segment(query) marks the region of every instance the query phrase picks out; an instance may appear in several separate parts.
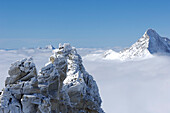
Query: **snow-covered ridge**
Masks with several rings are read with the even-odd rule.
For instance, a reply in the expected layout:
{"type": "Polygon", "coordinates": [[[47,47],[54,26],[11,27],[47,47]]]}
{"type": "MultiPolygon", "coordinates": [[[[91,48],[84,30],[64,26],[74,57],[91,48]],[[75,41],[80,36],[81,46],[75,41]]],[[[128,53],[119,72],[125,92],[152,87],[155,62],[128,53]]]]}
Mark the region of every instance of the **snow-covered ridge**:
{"type": "Polygon", "coordinates": [[[119,52],[120,53],[113,52],[115,51],[110,51],[110,52],[106,54],[104,58],[107,59],[116,59],[125,60],[136,59],[143,58],[141,59],[149,58],[154,56],[154,54],[169,54],[170,52],[170,39],[163,37],[160,36],[156,31],[152,29],[148,29],[140,39],[130,47],[124,50],[119,52]]]}

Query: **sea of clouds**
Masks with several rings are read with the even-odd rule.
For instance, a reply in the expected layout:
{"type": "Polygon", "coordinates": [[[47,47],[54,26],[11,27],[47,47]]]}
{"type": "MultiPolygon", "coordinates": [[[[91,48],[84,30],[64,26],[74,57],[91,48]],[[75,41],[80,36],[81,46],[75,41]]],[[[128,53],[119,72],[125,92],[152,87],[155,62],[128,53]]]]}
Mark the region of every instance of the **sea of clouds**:
{"type": "MultiPolygon", "coordinates": [[[[117,60],[104,60],[100,58],[94,58],[98,56],[84,57],[89,53],[98,52],[102,52],[105,50],[88,49],[84,49],[82,48],[77,51],[82,55],[83,63],[85,67],[87,72],[88,72],[93,76],[97,83],[103,101],[102,106],[105,112],[110,113],[170,113],[170,57],[162,56],[156,56],[152,58],[143,60],[133,61],[128,61],[124,62],[117,60]]],[[[0,50],[0,81],[1,79],[0,90],[4,87],[5,80],[8,75],[8,70],[11,63],[26,57],[32,56],[36,65],[37,69],[38,70],[45,65],[48,61],[49,56],[52,55],[51,50],[26,49],[25,49],[19,50],[0,50]]]]}

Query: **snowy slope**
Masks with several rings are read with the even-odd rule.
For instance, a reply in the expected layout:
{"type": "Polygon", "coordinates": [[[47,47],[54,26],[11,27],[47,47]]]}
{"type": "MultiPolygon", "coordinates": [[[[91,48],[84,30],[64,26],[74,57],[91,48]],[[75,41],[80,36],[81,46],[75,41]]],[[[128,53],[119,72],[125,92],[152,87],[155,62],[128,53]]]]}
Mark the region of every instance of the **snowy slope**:
{"type": "Polygon", "coordinates": [[[120,54],[119,53],[114,51],[111,49],[106,51],[105,50],[104,56],[103,54],[104,58],[105,58],[109,60],[115,59],[114,60],[118,59],[119,61],[120,57],[120,54]]]}
{"type": "Polygon", "coordinates": [[[107,50],[109,49],[98,49],[94,51],[87,53],[89,54],[84,54],[83,57],[83,59],[86,59],[94,61],[95,60],[117,60],[115,59],[120,60],[120,56],[118,52],[119,51],[123,49],[119,47],[116,47],[114,48],[107,50]]]}

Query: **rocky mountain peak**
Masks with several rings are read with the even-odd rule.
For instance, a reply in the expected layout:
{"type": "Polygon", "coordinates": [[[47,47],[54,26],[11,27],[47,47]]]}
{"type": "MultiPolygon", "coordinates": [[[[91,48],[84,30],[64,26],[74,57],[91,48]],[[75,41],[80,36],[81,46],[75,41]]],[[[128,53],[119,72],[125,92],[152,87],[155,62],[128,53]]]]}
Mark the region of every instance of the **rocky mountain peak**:
{"type": "Polygon", "coordinates": [[[82,63],[81,56],[77,52],[75,48],[70,46],[70,44],[66,44],[62,45],[60,44],[59,48],[53,51],[54,54],[49,58],[49,62],[40,70],[40,74],[36,74],[36,67],[34,63],[32,58],[30,59],[26,59],[13,63],[9,69],[9,73],[10,77],[7,77],[5,85],[6,87],[4,88],[0,97],[1,102],[0,103],[0,113],[10,113],[8,112],[15,113],[103,113],[101,106],[101,100],[96,82],[95,81],[92,76],[87,73],[82,63]]]}
{"type": "MultiPolygon", "coordinates": [[[[128,48],[124,50],[119,52],[118,54],[114,52],[110,51],[112,52],[107,53],[107,55],[105,57],[109,59],[115,59],[114,56],[118,56],[120,60],[125,60],[137,58],[149,58],[153,56],[153,54],[169,54],[170,52],[170,39],[163,37],[160,36],[156,31],[152,29],[148,29],[141,38],[131,46],[128,48]]],[[[117,57],[116,58],[117,60],[117,57]]]]}
{"type": "Polygon", "coordinates": [[[154,54],[165,54],[170,53],[170,49],[169,40],[170,39],[166,38],[159,36],[159,35],[156,31],[152,29],[148,29],[141,38],[128,49],[122,52],[121,53],[121,58],[125,58],[124,59],[128,58],[132,59],[130,58],[137,58],[141,57],[142,58],[146,57],[150,56],[149,57],[153,55],[154,54]]]}
{"type": "Polygon", "coordinates": [[[155,37],[153,38],[159,37],[159,35],[156,31],[152,29],[148,29],[145,33],[144,35],[146,35],[150,37],[155,37]]]}

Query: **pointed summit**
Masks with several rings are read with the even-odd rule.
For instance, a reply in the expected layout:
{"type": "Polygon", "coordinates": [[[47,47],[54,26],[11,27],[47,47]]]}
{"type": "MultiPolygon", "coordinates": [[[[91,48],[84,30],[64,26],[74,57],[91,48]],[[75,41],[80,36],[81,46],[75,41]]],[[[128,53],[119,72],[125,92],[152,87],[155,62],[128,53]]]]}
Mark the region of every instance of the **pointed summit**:
{"type": "Polygon", "coordinates": [[[122,60],[127,59],[140,58],[138,57],[144,58],[152,56],[154,54],[165,54],[170,53],[170,40],[168,38],[162,37],[154,30],[152,29],[148,29],[140,39],[129,48],[121,52],[120,51],[120,56],[122,60]]]}
{"type": "Polygon", "coordinates": [[[125,49],[122,52],[121,50],[118,54],[114,54],[116,53],[112,51],[105,52],[108,53],[104,55],[105,58],[112,59],[116,59],[118,58],[114,56],[118,56],[120,60],[128,60],[132,59],[141,58],[143,59],[152,57],[154,54],[161,55],[169,55],[170,53],[170,39],[169,39],[165,37],[161,37],[156,31],[152,29],[148,29],[140,39],[130,47],[125,49]]]}
{"type": "Polygon", "coordinates": [[[160,37],[158,33],[154,30],[152,29],[148,29],[145,33],[144,35],[146,35],[150,37],[160,37]]]}

